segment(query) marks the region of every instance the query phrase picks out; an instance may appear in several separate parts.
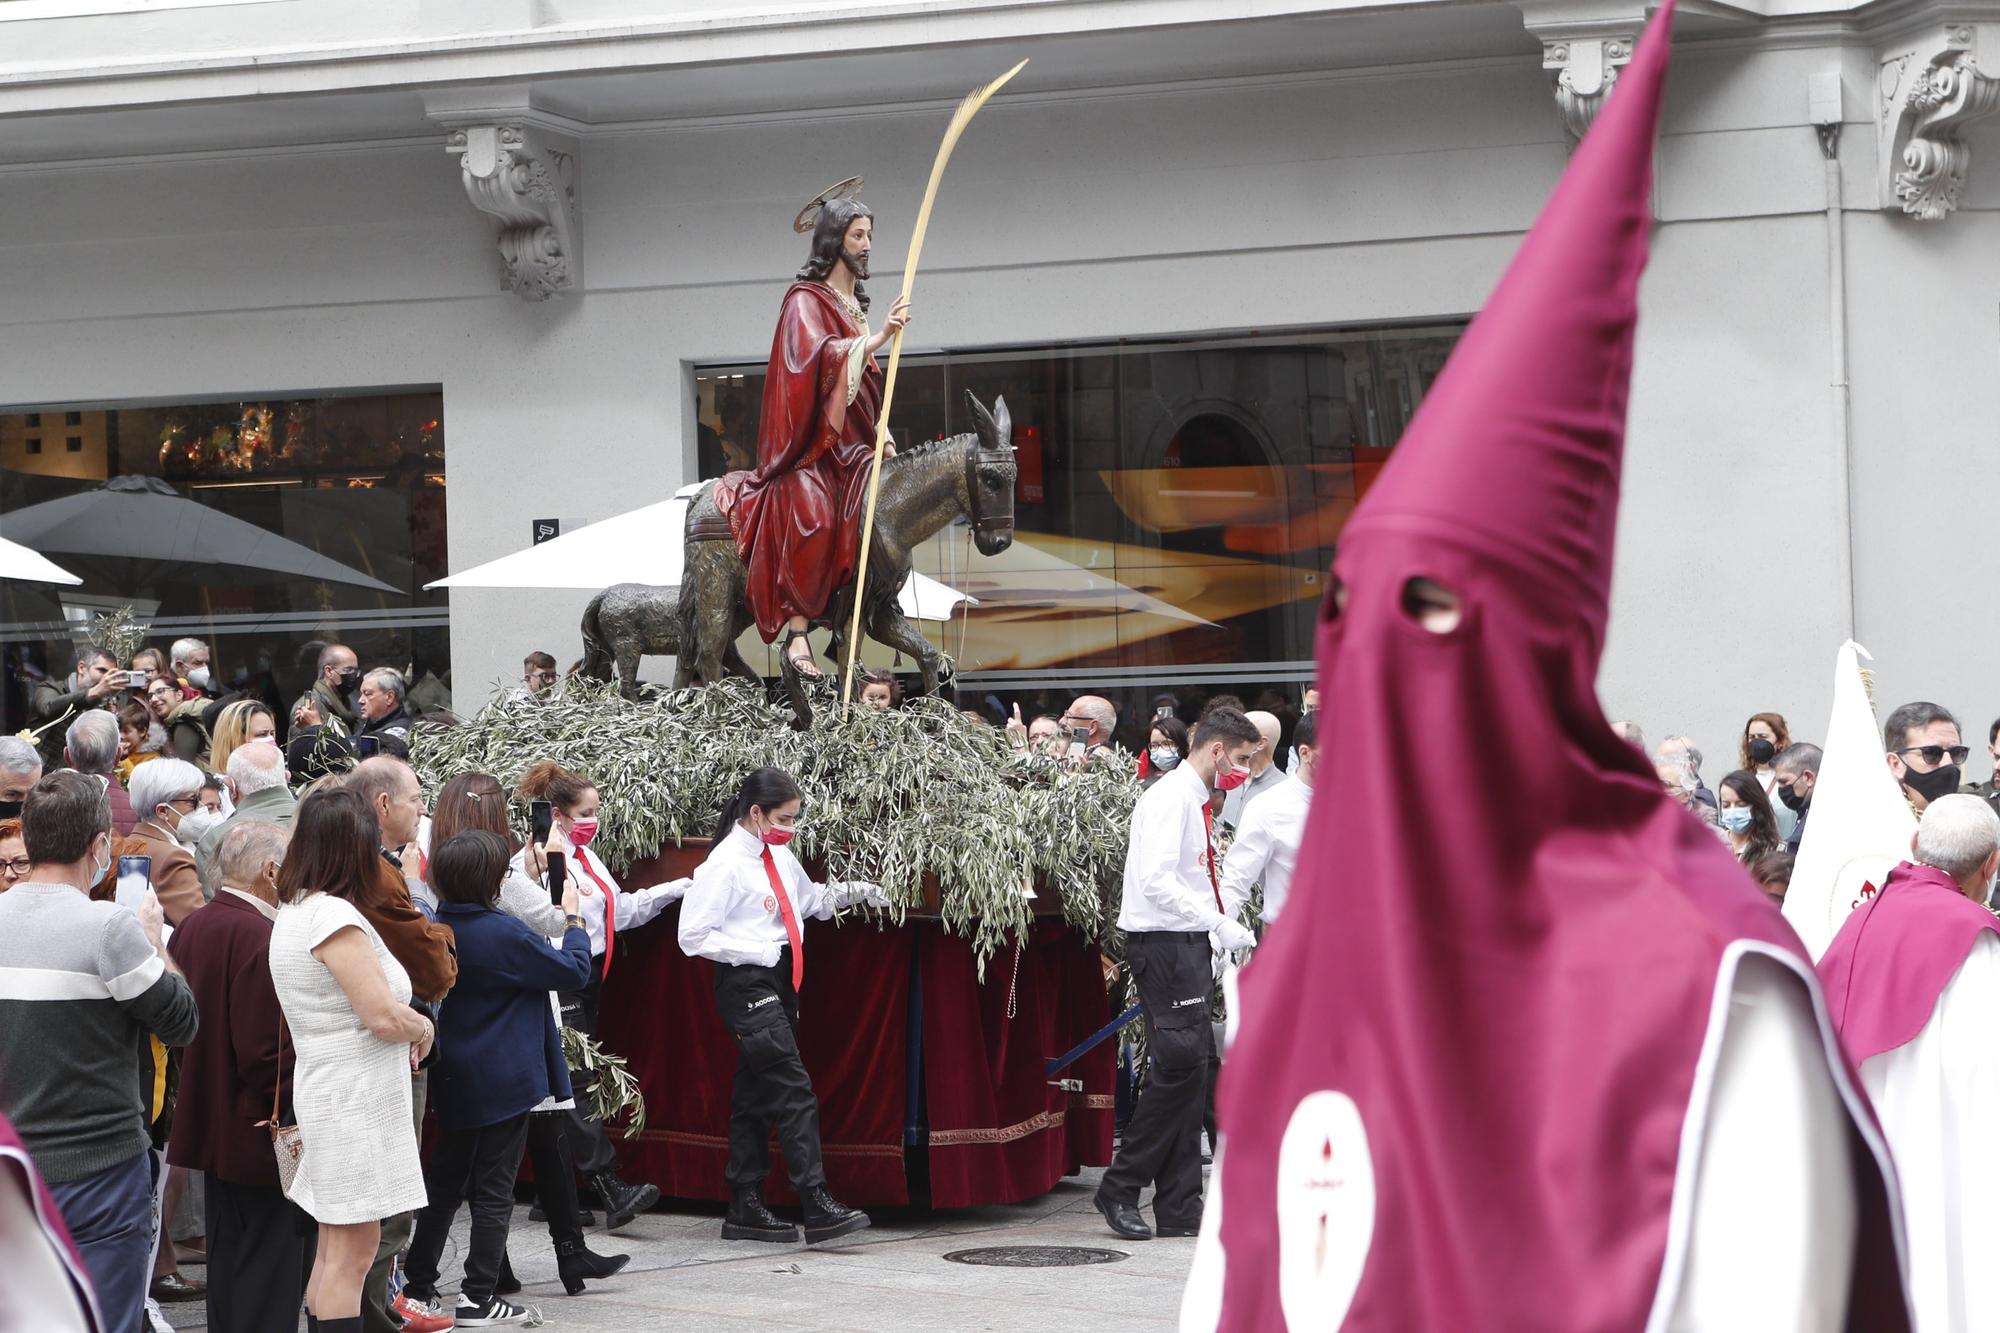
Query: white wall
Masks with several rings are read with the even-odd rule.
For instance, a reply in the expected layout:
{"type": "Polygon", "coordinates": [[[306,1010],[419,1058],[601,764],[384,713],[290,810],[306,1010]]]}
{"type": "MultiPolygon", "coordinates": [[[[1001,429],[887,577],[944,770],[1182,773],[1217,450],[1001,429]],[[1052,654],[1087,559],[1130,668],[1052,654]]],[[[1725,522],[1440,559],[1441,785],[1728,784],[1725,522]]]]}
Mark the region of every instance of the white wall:
{"type": "MultiPolygon", "coordinates": [[[[599,136],[583,150],[585,292],[533,307],[499,292],[490,227],[466,202],[441,141],[410,147],[0,174],[0,402],[51,402],[437,382],[446,390],[451,565],[459,569],[520,547],[533,516],[600,517],[670,493],[684,478],[687,365],[764,355],[778,298],[803,249],[788,219],[825,182],[863,172],[879,218],[876,290],[890,291],[943,117],[933,113],[749,123],[599,136]]],[[[1476,310],[1566,160],[1543,72],[1527,62],[990,107],[954,158],[924,259],[914,346],[957,346],[1446,317],[1476,310]]],[[[1804,76],[1834,53],[1695,52],[1680,59],[1661,157],[1659,232],[1644,299],[1612,637],[1602,685],[1608,709],[1727,754],[1747,713],[1775,706],[1807,737],[1823,728],[1833,648],[1848,631],[1830,569],[1846,528],[1835,510],[1821,158],[1804,114],[1804,76]]],[[[2000,278],[1993,214],[1965,213],[1936,228],[1849,213],[1862,637],[1885,660],[1923,644],[1931,672],[1884,660],[1889,694],[1935,678],[1942,701],[1975,713],[2000,706],[1979,677],[1991,630],[1948,645],[1934,630],[1950,613],[1919,595],[1939,571],[1990,573],[1974,521],[1986,506],[1975,424],[1992,420],[1993,291],[2000,278]],[[1945,486],[1900,482],[1920,465],[1945,486]]],[[[529,646],[574,659],[582,596],[462,592],[451,599],[458,688],[511,675],[529,646]]],[[[1872,204],[1872,128],[1848,127],[1849,205],[1872,204]]]]}

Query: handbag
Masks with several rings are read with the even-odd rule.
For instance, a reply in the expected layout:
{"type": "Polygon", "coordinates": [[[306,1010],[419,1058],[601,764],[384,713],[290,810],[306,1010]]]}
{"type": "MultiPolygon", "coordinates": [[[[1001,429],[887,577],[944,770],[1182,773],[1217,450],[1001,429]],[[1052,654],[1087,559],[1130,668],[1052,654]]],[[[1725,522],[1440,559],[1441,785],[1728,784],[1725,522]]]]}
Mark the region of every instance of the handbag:
{"type": "Polygon", "coordinates": [[[268,1129],[272,1141],[281,1191],[288,1194],[301,1164],[304,1150],[303,1138],[295,1116],[293,1125],[281,1124],[282,1062],[286,1032],[283,1014],[280,1008],[279,1074],[274,1083],[273,1107],[270,1119],[257,1125],[268,1129]]]}

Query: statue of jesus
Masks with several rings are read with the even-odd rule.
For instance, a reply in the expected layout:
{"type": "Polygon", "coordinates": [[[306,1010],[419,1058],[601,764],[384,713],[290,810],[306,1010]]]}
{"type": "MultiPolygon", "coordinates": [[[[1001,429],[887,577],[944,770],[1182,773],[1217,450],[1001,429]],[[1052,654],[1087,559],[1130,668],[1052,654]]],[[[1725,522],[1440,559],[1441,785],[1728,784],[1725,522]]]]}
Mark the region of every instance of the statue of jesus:
{"type": "Polygon", "coordinates": [[[807,630],[824,620],[833,593],[853,578],[883,388],[883,373],[874,356],[910,321],[908,302],[900,298],[877,332],[870,329],[865,281],[872,247],[872,211],[855,197],[859,178],[826,191],[799,215],[797,230],[812,230],[811,254],[784,298],[768,365],[755,469],[726,478],[718,489],[717,504],[727,512],[747,574],[746,597],[761,636],[767,643],[784,634],[783,653],[800,676],[820,678],[807,630]]]}

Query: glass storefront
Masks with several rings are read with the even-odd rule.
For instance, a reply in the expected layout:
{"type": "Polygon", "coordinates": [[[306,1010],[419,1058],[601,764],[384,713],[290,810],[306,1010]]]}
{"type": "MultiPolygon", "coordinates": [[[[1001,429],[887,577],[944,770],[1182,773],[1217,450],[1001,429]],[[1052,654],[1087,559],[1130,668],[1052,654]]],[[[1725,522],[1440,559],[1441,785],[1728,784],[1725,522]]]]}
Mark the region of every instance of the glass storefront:
{"type": "Polygon", "coordinates": [[[73,672],[79,631],[101,613],[129,604],[148,627],[146,643],[163,648],[184,635],[208,641],[219,687],[266,699],[287,727],[290,702],[312,681],[318,648],[334,640],[353,646],[363,665],[408,668],[434,706],[448,698],[450,676],[446,594],[422,586],[447,574],[442,391],[430,390],[0,410],[0,535],[35,549],[84,581],[77,587],[7,581],[1,589],[0,644],[5,653],[4,728],[26,727],[33,683],[73,672]]]}
{"type": "MultiPolygon", "coordinates": [[[[1451,324],[905,356],[891,422],[898,447],[972,429],[964,394],[1008,400],[1019,463],[1015,545],[997,558],[979,556],[963,523],[947,530],[918,553],[919,571],[977,599],[924,631],[959,663],[961,703],[991,711],[999,705],[1057,713],[1079,692],[1110,696],[1126,720],[1149,717],[1156,694],[1178,694],[1184,717],[1213,692],[1235,693],[1253,708],[1294,704],[1313,671],[1313,619],[1337,537],[1465,327],[1451,324]]],[[[698,368],[698,465],[705,478],[754,458],[765,367],[760,364],[698,368]]]]}

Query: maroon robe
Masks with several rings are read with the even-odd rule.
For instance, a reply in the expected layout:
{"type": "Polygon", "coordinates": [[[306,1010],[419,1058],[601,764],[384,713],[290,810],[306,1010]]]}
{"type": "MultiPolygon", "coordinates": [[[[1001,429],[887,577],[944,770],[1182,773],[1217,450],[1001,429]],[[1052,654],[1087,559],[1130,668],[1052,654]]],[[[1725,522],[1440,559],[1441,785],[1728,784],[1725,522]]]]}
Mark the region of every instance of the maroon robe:
{"type": "Polygon", "coordinates": [[[870,355],[854,402],[847,402],[847,365],[855,339],[868,337],[868,329],[852,320],[833,292],[822,283],[799,281],[786,292],[768,366],[755,471],[728,476],[718,489],[717,502],[728,514],[747,573],[747,598],[762,639],[772,642],[792,616],[822,621],[833,591],[852,578],[883,386],[882,371],[870,355]]]}

